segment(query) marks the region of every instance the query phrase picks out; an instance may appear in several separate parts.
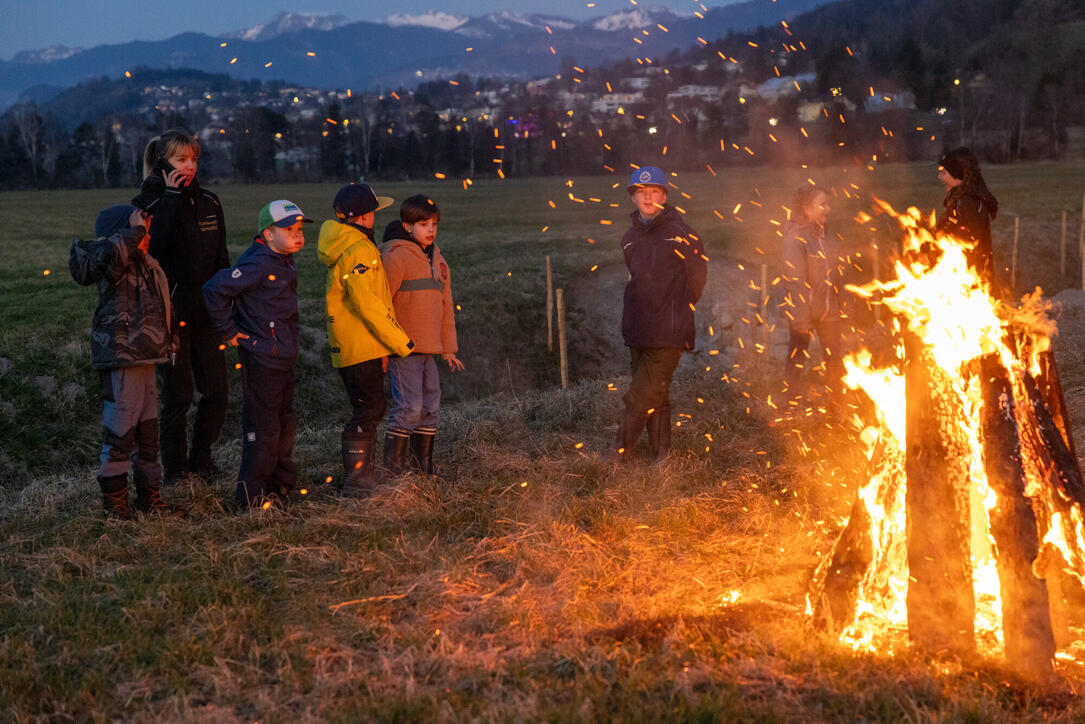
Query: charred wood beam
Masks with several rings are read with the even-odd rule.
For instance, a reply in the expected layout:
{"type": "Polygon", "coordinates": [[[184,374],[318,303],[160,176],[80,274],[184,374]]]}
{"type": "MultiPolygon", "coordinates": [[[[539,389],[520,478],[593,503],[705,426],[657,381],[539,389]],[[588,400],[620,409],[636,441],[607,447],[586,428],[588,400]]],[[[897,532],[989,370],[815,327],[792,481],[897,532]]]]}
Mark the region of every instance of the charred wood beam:
{"type": "Polygon", "coordinates": [[[964,415],[948,378],[940,371],[922,342],[912,332],[905,332],[906,448],[908,560],[910,576],[907,600],[909,634],[913,641],[931,650],[947,649],[958,652],[974,651],[974,598],[970,554],[970,525],[968,491],[969,474],[966,444],[959,431],[958,422],[964,415]]]}
{"type": "Polygon", "coordinates": [[[983,398],[982,427],[985,471],[989,485],[996,494],[996,505],[989,511],[991,532],[996,544],[996,558],[1002,602],[1003,628],[1007,662],[1021,673],[1034,678],[1046,678],[1054,673],[1055,644],[1052,629],[1046,583],[1033,573],[1033,564],[1039,552],[1036,516],[1025,494],[1026,479],[1014,403],[1013,386],[1008,372],[996,355],[987,355],[980,362],[980,386],[983,398]]]}

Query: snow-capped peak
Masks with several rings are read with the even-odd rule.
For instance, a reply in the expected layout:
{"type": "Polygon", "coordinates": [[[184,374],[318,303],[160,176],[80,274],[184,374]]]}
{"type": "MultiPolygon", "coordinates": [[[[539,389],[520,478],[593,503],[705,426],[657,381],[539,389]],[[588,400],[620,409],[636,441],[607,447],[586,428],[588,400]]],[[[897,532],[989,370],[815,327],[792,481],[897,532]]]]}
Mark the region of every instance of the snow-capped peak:
{"type": "Polygon", "coordinates": [[[644,10],[638,9],[625,10],[611,15],[599,18],[592,23],[593,29],[601,31],[612,31],[634,29],[639,29],[654,25],[659,22],[658,17],[674,15],[663,9],[656,9],[644,10]]]}
{"type": "Polygon", "coordinates": [[[385,19],[384,23],[392,27],[409,26],[420,26],[450,31],[458,28],[468,21],[469,17],[454,15],[436,10],[430,10],[424,13],[415,15],[407,14],[394,14],[385,19]]]}
{"type": "Polygon", "coordinates": [[[82,48],[74,48],[62,45],[53,45],[43,49],[22,51],[15,54],[11,62],[29,64],[43,64],[63,60],[82,51],[82,48]]]}
{"type": "Polygon", "coordinates": [[[247,29],[225,34],[224,37],[255,41],[269,40],[285,34],[303,30],[331,30],[351,22],[348,18],[342,15],[338,15],[307,13],[294,13],[282,11],[266,22],[247,29]]]}

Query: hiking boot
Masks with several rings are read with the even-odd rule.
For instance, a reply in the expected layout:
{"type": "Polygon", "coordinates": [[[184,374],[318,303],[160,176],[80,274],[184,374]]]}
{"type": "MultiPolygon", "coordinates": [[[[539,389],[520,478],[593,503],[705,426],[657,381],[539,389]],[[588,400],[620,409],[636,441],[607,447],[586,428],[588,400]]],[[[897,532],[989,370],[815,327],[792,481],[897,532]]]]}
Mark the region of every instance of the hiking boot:
{"type": "Polygon", "coordinates": [[[435,431],[428,428],[413,431],[410,436],[411,466],[426,475],[434,475],[433,452],[435,437],[435,431]]]}
{"type": "Polygon", "coordinates": [[[178,518],[184,517],[184,511],[178,507],[165,503],[161,498],[159,484],[141,484],[137,481],[136,487],[137,495],[133,508],[135,512],[147,514],[155,514],[178,518]]]}
{"type": "Polygon", "coordinates": [[[397,475],[407,472],[407,464],[408,448],[410,441],[410,433],[402,430],[391,429],[386,433],[383,456],[383,463],[386,470],[393,475],[397,475]]]}
{"type": "Polygon", "coordinates": [[[126,474],[106,477],[99,477],[98,480],[103,497],[103,512],[106,518],[112,518],[120,520],[132,520],[132,514],[128,502],[128,478],[126,474]]]}
{"type": "Polygon", "coordinates": [[[375,439],[365,438],[343,439],[341,450],[344,469],[342,493],[343,497],[368,497],[381,481],[374,471],[373,459],[376,445],[375,439]]]}

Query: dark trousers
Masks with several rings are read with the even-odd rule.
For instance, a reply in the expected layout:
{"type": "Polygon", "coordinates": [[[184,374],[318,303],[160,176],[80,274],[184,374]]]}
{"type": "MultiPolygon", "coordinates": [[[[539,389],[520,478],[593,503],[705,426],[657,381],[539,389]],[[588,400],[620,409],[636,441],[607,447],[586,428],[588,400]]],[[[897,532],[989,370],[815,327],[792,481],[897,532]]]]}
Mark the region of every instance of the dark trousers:
{"type": "Polygon", "coordinates": [[[293,405],[295,373],[293,368],[286,370],[273,369],[262,364],[258,356],[243,348],[239,348],[243,393],[242,418],[242,455],[237,487],[237,498],[239,505],[246,505],[258,498],[272,494],[288,494],[296,484],[297,470],[292,458],[297,426],[293,405]]]}
{"type": "Polygon", "coordinates": [[[161,479],[161,468],[158,463],[157,395],[154,366],[148,364],[129,367],[98,370],[99,386],[103,407],[103,443],[100,455],[99,478],[126,476],[131,469],[137,486],[158,485],[161,479]]]}
{"type": "Polygon", "coordinates": [[[162,462],[165,469],[172,472],[210,467],[211,462],[211,446],[218,438],[224,422],[228,403],[228,388],[225,357],[222,339],[209,326],[195,329],[190,324],[179,328],[180,348],[173,364],[167,363],[158,366],[161,385],[159,419],[162,462]],[[186,444],[187,413],[194,397],[194,390],[200,394],[193,428],[191,449],[186,444]]]}
{"type": "MultiPolygon", "coordinates": [[[[650,442],[663,443],[663,439],[653,440],[652,429],[662,432],[665,427],[666,443],[669,447],[669,432],[671,410],[669,392],[674,372],[683,352],[680,348],[630,348],[630,356],[632,377],[629,389],[624,397],[625,411],[622,424],[619,429],[618,446],[631,453],[650,418],[657,427],[649,429],[650,442]]],[[[650,455],[656,455],[658,451],[652,450],[650,455]]],[[[662,438],[662,434],[657,433],[656,438],[662,438]]]]}
{"type": "Polygon", "coordinates": [[[833,392],[840,392],[843,375],[843,360],[841,347],[843,338],[843,322],[838,318],[820,320],[813,325],[813,330],[803,330],[791,328],[789,332],[789,350],[785,373],[785,378],[790,394],[797,394],[808,353],[808,349],[814,332],[817,334],[825,356],[826,376],[826,384],[833,392]]]}
{"type": "Polygon", "coordinates": [[[338,373],[343,381],[353,413],[342,431],[342,440],[344,445],[350,445],[353,441],[364,440],[375,440],[377,428],[387,409],[383,380],[384,376],[382,360],[379,358],[340,368],[338,373]]]}

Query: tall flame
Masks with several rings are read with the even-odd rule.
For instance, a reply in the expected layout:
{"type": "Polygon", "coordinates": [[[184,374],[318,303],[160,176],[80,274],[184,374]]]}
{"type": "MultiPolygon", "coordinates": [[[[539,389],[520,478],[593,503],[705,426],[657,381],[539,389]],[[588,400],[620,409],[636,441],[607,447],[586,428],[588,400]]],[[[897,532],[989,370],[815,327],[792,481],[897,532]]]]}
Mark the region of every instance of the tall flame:
{"type": "MultiPolygon", "coordinates": [[[[887,202],[877,200],[878,207],[898,220],[905,233],[901,259],[895,262],[892,278],[848,288],[851,292],[877,301],[894,314],[892,331],[899,333],[905,325],[922,343],[947,381],[956,408],[965,414],[945,423],[944,435],[951,436],[968,457],[971,521],[971,553],[977,642],[981,651],[996,653],[1003,647],[1001,597],[989,516],[998,500],[986,477],[981,419],[982,397],[975,367],[979,358],[995,354],[1015,382],[1014,398],[1027,400],[1021,383],[1026,371],[1037,373],[1039,354],[1047,350],[1054,328],[1038,292],[1014,308],[993,299],[989,285],[970,268],[966,255],[967,247],[956,239],[933,235],[916,207],[899,215],[887,202]],[[1026,329],[1025,354],[1011,348],[1010,326],[1019,334],[1026,329]]],[[[844,626],[841,641],[858,649],[890,651],[907,625],[906,599],[908,584],[905,501],[906,401],[901,348],[895,365],[876,367],[871,352],[862,350],[845,358],[845,385],[861,391],[876,404],[876,420],[857,420],[871,469],[869,480],[860,488],[856,509],[868,519],[872,560],[859,584],[854,618],[844,626]]],[[[1080,506],[1043,484],[1044,461],[1031,458],[1025,445],[1026,492],[1036,510],[1042,548],[1058,551],[1071,571],[1085,583],[1085,519],[1080,506]]]]}

